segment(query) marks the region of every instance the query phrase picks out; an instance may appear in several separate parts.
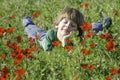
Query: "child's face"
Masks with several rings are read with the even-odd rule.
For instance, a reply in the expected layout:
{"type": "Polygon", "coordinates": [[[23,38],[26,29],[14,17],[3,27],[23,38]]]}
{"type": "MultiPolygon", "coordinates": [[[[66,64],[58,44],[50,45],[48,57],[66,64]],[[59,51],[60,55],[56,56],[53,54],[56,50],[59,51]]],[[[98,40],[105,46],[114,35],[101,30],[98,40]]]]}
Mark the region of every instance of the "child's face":
{"type": "Polygon", "coordinates": [[[64,36],[70,34],[70,32],[75,31],[77,31],[77,24],[71,20],[67,18],[65,18],[61,20],[57,26],[54,26],[57,28],[58,32],[60,32],[62,36],[64,36]]]}

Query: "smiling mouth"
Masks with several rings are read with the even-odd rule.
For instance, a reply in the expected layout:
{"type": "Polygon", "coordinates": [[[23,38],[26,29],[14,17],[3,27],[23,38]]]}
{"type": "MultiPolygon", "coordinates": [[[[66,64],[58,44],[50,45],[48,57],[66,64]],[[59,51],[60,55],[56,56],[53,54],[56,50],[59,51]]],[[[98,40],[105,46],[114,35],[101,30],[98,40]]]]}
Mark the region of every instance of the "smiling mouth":
{"type": "Polygon", "coordinates": [[[65,29],[63,29],[64,32],[68,33],[71,32],[65,29]]]}

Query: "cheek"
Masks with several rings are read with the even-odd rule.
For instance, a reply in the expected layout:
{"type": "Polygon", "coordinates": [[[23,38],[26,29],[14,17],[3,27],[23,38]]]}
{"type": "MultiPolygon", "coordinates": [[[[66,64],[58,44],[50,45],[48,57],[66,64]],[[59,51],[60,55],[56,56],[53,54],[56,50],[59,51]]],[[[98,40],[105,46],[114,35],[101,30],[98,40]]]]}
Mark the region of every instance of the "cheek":
{"type": "Polygon", "coordinates": [[[60,27],[64,27],[65,25],[61,23],[57,26],[60,27]]]}

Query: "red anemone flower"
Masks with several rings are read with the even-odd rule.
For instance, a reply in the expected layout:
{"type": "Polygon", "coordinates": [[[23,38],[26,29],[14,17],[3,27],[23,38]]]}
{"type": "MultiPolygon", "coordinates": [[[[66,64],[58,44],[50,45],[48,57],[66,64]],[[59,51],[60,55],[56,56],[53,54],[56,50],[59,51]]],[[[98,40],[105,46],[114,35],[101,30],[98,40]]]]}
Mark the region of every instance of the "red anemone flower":
{"type": "Polygon", "coordinates": [[[70,44],[71,42],[72,41],[68,39],[66,40],[67,44],[70,44]]]}
{"type": "Polygon", "coordinates": [[[92,26],[90,23],[86,22],[84,22],[82,26],[79,27],[84,31],[87,30],[91,30],[92,26]]]}
{"type": "Polygon", "coordinates": [[[64,49],[67,49],[69,51],[73,49],[73,46],[64,46],[64,49]]]}
{"type": "Polygon", "coordinates": [[[15,59],[13,63],[15,65],[19,64],[21,61],[22,60],[19,60],[15,59]]]}
{"type": "Polygon", "coordinates": [[[114,42],[112,41],[110,41],[105,45],[105,49],[109,52],[114,50],[115,46],[114,42]]]}
{"type": "Polygon", "coordinates": [[[85,39],[90,37],[94,34],[91,32],[87,32],[84,36],[85,39]]]}
{"type": "Polygon", "coordinates": [[[80,64],[80,68],[81,67],[85,69],[87,69],[89,65],[87,64],[80,64]]]}
{"type": "Polygon", "coordinates": [[[1,33],[5,32],[5,28],[3,27],[1,27],[0,30],[0,32],[3,32],[1,33]]]}
{"type": "Polygon", "coordinates": [[[0,31],[0,37],[4,36],[3,35],[2,31],[1,33],[0,31]]]}
{"type": "Polygon", "coordinates": [[[101,34],[99,37],[103,39],[107,39],[109,34],[108,31],[107,33],[101,34]]]}
{"type": "Polygon", "coordinates": [[[84,40],[80,40],[80,44],[83,45],[84,45],[85,41],[84,43],[84,40]]]}
{"type": "Polygon", "coordinates": [[[10,48],[14,50],[16,50],[18,47],[19,49],[18,44],[17,42],[12,43],[10,40],[8,40],[5,45],[10,48]]]}
{"type": "Polygon", "coordinates": [[[12,51],[11,54],[12,58],[15,58],[17,54],[15,51],[12,51]]]}
{"type": "Polygon", "coordinates": [[[94,66],[93,65],[89,65],[88,69],[91,70],[95,69],[94,68],[94,66]]]}
{"type": "Polygon", "coordinates": [[[108,76],[107,76],[105,80],[111,80],[112,78],[112,76],[110,75],[108,76]]]}
{"type": "Polygon", "coordinates": [[[12,43],[11,47],[13,50],[17,50],[19,47],[17,42],[13,42],[15,43],[12,43]]]}
{"type": "Polygon", "coordinates": [[[17,65],[18,64],[24,59],[25,55],[18,53],[20,54],[18,54],[15,56],[14,65],[17,65]]]}
{"type": "Polygon", "coordinates": [[[5,28],[3,27],[1,27],[0,30],[0,37],[2,37],[4,32],[5,32],[5,28]]]}
{"type": "Polygon", "coordinates": [[[34,18],[39,16],[39,12],[37,11],[35,11],[32,15],[33,19],[34,18]]]}
{"type": "Polygon", "coordinates": [[[84,54],[82,55],[86,55],[90,54],[90,50],[89,50],[85,48],[84,48],[80,51],[84,54]]]}
{"type": "Polygon", "coordinates": [[[4,60],[6,58],[6,54],[5,53],[1,53],[3,54],[0,54],[0,60],[4,60]]]}
{"type": "Polygon", "coordinates": [[[93,43],[91,44],[90,45],[91,48],[95,48],[96,45],[93,43]]]}
{"type": "Polygon", "coordinates": [[[19,67],[15,69],[14,74],[16,76],[16,80],[21,80],[21,76],[25,73],[25,70],[20,68],[21,67],[19,67]]]}
{"type": "Polygon", "coordinates": [[[80,4],[80,7],[83,7],[88,8],[89,7],[89,3],[85,2],[87,3],[80,4]]]}
{"type": "Polygon", "coordinates": [[[34,40],[31,36],[29,39],[29,43],[31,47],[34,43],[34,40]]]}
{"type": "Polygon", "coordinates": [[[16,39],[17,42],[20,43],[22,39],[22,37],[21,36],[17,36],[16,39]]]}
{"type": "Polygon", "coordinates": [[[7,67],[6,66],[2,68],[1,73],[0,80],[8,80],[9,76],[9,72],[7,67]]]}
{"type": "Polygon", "coordinates": [[[114,16],[119,16],[119,12],[118,11],[114,11],[114,16]]]}
{"type": "Polygon", "coordinates": [[[27,58],[31,60],[33,57],[32,55],[28,55],[27,58]]]}
{"type": "Polygon", "coordinates": [[[73,77],[74,80],[76,80],[78,76],[77,74],[74,74],[73,77]]]}
{"type": "Polygon", "coordinates": [[[14,72],[15,75],[23,75],[25,72],[25,70],[19,67],[17,67],[14,72]]]}
{"type": "Polygon", "coordinates": [[[107,31],[106,33],[99,35],[99,37],[108,41],[112,41],[113,39],[113,38],[107,31]]]}
{"type": "Polygon", "coordinates": [[[5,33],[10,33],[14,31],[14,27],[11,27],[5,30],[7,32],[5,33]]]}
{"type": "Polygon", "coordinates": [[[85,69],[93,70],[94,68],[94,66],[93,65],[85,64],[80,64],[80,68],[81,67],[85,69]]]}
{"type": "Polygon", "coordinates": [[[37,47],[33,45],[33,47],[32,45],[30,49],[32,50],[30,51],[33,51],[37,50],[37,47]]]}
{"type": "Polygon", "coordinates": [[[9,17],[10,19],[14,19],[15,17],[14,13],[13,15],[12,13],[9,17]]]}
{"type": "Polygon", "coordinates": [[[29,55],[31,52],[31,48],[25,48],[27,49],[23,50],[23,54],[25,55],[29,55]]]}
{"type": "Polygon", "coordinates": [[[118,73],[119,69],[114,68],[110,70],[111,75],[113,75],[117,73],[118,73]]]}
{"type": "Polygon", "coordinates": [[[52,42],[53,47],[54,46],[58,46],[60,43],[60,41],[56,40],[52,42]]]}

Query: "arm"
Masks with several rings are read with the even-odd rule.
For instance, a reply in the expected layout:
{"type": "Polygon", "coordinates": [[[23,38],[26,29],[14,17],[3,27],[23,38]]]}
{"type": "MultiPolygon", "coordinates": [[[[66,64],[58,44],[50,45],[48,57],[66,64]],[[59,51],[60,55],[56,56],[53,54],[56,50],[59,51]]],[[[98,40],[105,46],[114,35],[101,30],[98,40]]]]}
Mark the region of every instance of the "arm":
{"type": "Polygon", "coordinates": [[[49,29],[47,33],[46,34],[45,38],[44,38],[42,42],[41,40],[41,46],[43,47],[44,51],[47,51],[52,50],[53,47],[52,42],[56,40],[57,39],[56,34],[56,33],[52,28],[50,31],[49,29]]]}
{"type": "Polygon", "coordinates": [[[62,44],[63,48],[67,43],[66,40],[68,39],[71,34],[72,33],[69,34],[65,36],[63,36],[62,44]]]}

